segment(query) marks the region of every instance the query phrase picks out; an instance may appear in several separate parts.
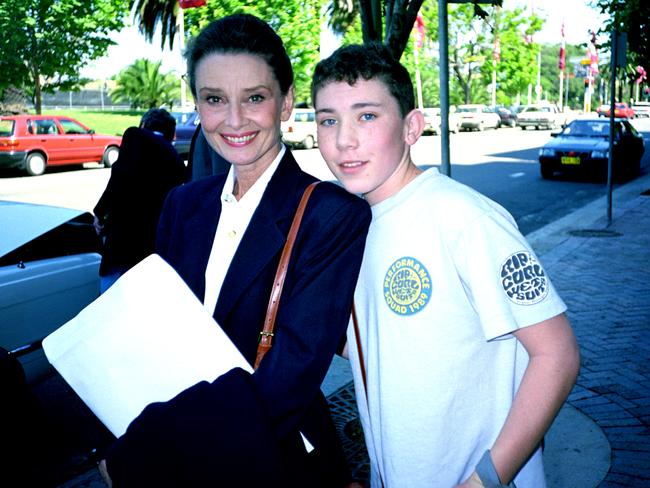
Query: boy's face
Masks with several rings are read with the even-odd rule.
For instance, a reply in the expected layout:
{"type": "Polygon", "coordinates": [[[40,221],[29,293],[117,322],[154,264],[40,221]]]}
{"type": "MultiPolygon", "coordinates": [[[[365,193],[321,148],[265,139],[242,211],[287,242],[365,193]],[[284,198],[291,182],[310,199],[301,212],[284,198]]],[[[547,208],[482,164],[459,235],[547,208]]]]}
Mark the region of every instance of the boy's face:
{"type": "Polygon", "coordinates": [[[345,82],[330,82],[316,93],[315,102],[319,149],[329,168],[349,192],[364,195],[370,205],[376,204],[398,192],[410,179],[413,170],[419,172],[410,160],[410,146],[419,138],[419,132],[413,141],[410,120],[414,110],[403,119],[396,99],[392,96],[384,83],[376,79],[366,80],[360,78],[352,86],[345,82]]]}

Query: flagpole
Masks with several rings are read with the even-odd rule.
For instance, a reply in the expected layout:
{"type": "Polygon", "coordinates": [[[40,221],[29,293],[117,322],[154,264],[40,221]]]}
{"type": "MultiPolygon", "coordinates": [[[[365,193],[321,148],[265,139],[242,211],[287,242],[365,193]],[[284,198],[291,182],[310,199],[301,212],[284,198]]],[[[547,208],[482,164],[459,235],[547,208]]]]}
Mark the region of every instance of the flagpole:
{"type": "MultiPolygon", "coordinates": [[[[183,7],[178,9],[177,23],[178,21],[179,43],[180,51],[182,57],[185,47],[184,19],[183,7]]],[[[187,103],[186,84],[185,77],[181,73],[180,79],[181,101],[181,111],[184,110],[187,103]]]]}
{"type": "Polygon", "coordinates": [[[564,111],[563,104],[564,75],[566,62],[566,48],[565,43],[564,20],[562,23],[561,32],[562,38],[560,50],[559,62],[558,66],[560,71],[559,78],[559,109],[562,113],[564,111]]]}
{"type": "Polygon", "coordinates": [[[564,74],[564,70],[561,70],[559,76],[559,108],[560,112],[564,112],[563,105],[563,90],[564,74]]]}

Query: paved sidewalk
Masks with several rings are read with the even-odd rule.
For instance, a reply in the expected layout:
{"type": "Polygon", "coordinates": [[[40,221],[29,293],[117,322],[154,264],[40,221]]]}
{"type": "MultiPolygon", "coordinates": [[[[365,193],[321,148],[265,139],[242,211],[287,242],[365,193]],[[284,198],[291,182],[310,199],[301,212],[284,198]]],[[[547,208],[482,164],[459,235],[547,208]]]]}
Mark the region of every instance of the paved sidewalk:
{"type": "MultiPolygon", "coordinates": [[[[605,197],[527,236],[569,309],[568,314],[581,347],[582,367],[577,384],[546,438],[545,459],[549,488],[650,487],[650,275],[650,175],[645,175],[614,191],[612,225],[606,228],[606,201],[605,197]]],[[[362,479],[367,474],[367,458],[357,417],[349,364],[337,357],[322,387],[330,401],[346,452],[356,474],[362,479]]],[[[67,488],[98,488],[104,485],[94,469],[60,486],[67,488]]]]}
{"type": "MultiPolygon", "coordinates": [[[[606,227],[606,202],[603,198],[577,213],[578,219],[561,231],[546,235],[546,243],[554,239],[559,240],[551,249],[541,254],[541,259],[569,309],[568,315],[574,328],[581,349],[582,365],[578,381],[569,398],[569,404],[590,418],[604,433],[611,447],[611,465],[602,483],[594,486],[609,487],[627,486],[634,487],[650,486],[650,344],[648,340],[650,329],[650,176],[645,175],[614,192],[612,226],[606,227]],[[601,217],[593,220],[599,209],[601,217]]],[[[531,242],[535,245],[536,236],[531,236],[531,242]]],[[[564,486],[580,486],[576,483],[564,486]]]]}

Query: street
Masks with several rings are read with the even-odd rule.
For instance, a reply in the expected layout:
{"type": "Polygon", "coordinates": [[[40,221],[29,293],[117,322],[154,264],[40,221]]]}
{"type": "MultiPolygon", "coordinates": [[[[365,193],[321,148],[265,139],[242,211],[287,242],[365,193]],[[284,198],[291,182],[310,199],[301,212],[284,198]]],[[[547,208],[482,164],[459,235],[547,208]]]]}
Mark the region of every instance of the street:
{"type": "MultiPolygon", "coordinates": [[[[557,176],[552,180],[543,180],[539,173],[538,149],[550,139],[550,130],[522,130],[518,128],[504,128],[480,132],[462,132],[450,135],[451,176],[459,181],[472,187],[502,205],[514,216],[524,236],[606,194],[606,186],[603,182],[585,178],[557,176]]],[[[15,200],[83,209],[91,211],[105,187],[111,171],[93,163],[82,170],[74,167],[49,169],[45,175],[34,177],[0,173],[0,199],[15,200]]],[[[440,164],[440,136],[423,136],[413,148],[412,155],[415,162],[422,167],[440,164]]],[[[304,170],[322,179],[329,180],[334,178],[322,160],[317,149],[305,150],[294,150],[295,157],[304,170]]],[[[641,166],[643,175],[650,169],[650,119],[634,119],[633,124],[645,136],[646,150],[641,166]]]]}

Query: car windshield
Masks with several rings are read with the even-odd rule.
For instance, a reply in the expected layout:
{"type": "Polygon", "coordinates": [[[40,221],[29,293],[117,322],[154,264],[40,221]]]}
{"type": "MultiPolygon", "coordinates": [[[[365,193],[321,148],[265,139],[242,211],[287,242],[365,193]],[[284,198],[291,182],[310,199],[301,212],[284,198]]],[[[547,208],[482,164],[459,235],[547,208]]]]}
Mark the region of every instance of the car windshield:
{"type": "Polygon", "coordinates": [[[8,137],[12,135],[13,134],[14,126],[14,121],[12,120],[0,120],[0,137],[8,137]]]}
{"type": "Polygon", "coordinates": [[[576,120],[572,122],[562,131],[562,135],[567,136],[592,137],[609,137],[609,122],[597,121],[576,120]]]}
{"type": "Polygon", "coordinates": [[[79,253],[92,252],[100,252],[99,239],[92,228],[93,216],[86,211],[31,204],[22,204],[18,202],[0,201],[0,225],[4,229],[11,229],[11,232],[1,232],[0,237],[0,266],[12,265],[20,261],[34,260],[79,253]]]}
{"type": "Polygon", "coordinates": [[[457,112],[466,113],[477,113],[479,112],[479,108],[477,107],[458,107],[457,112]]]}

